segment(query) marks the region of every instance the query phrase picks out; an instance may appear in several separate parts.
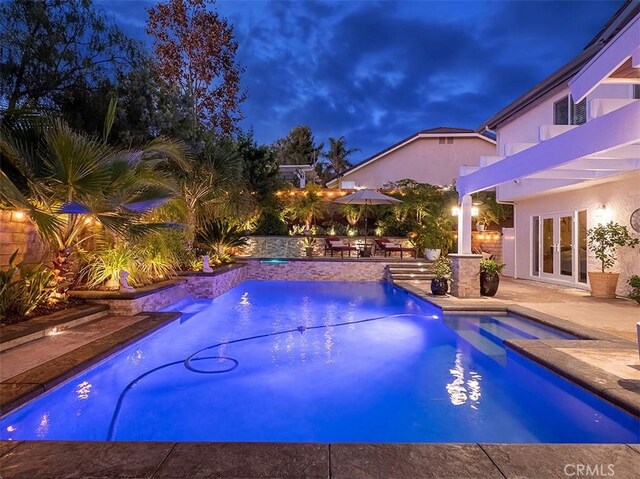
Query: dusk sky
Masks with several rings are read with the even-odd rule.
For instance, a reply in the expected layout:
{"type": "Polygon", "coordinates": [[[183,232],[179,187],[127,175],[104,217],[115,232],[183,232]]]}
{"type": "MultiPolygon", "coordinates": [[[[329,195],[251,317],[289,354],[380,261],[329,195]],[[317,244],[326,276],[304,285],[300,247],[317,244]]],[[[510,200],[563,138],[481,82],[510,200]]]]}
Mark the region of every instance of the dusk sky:
{"type": "MultiPolygon", "coordinates": [[[[219,1],[215,8],[233,24],[239,46],[238,60],[246,68],[241,82],[248,92],[248,100],[241,106],[246,119],[240,124],[243,129],[253,128],[258,142],[269,143],[285,135],[294,125],[307,124],[312,128],[317,141],[327,142],[328,137],[346,136],[348,147],[361,149],[351,159],[357,162],[417,131],[438,126],[477,128],[492,115],[575,56],[598,31],[620,5],[622,1],[450,2],[333,1],[329,2],[289,1],[219,1]]],[[[144,31],[148,7],[156,3],[139,0],[102,0],[102,4],[128,34],[152,46],[144,31]]]]}

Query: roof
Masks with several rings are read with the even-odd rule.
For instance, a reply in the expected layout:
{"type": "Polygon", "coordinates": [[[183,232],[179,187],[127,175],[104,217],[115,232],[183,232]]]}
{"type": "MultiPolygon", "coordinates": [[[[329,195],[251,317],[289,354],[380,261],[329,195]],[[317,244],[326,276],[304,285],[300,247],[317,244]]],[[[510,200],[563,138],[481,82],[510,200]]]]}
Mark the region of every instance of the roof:
{"type": "Polygon", "coordinates": [[[446,136],[465,137],[481,139],[489,142],[495,145],[495,139],[487,135],[481,134],[472,129],[440,126],[433,128],[419,131],[374,154],[368,158],[344,171],[341,175],[336,176],[327,181],[327,185],[348,174],[366,165],[383,157],[387,154],[412,142],[420,138],[436,138],[442,136],[446,136]]]}
{"type": "Polygon", "coordinates": [[[584,48],[581,52],[551,75],[533,87],[482,124],[477,131],[482,131],[486,128],[495,129],[500,125],[544,97],[559,86],[564,85],[576,74],[628,23],[640,12],[640,1],[627,0],[624,4],[617,10],[598,33],[584,48]]]}

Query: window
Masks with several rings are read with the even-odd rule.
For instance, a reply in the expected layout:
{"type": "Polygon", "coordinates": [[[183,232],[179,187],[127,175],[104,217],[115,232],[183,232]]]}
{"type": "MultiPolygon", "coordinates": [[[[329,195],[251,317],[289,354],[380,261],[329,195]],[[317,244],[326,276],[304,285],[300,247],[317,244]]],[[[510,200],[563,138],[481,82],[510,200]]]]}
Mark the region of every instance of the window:
{"type": "Polygon", "coordinates": [[[553,109],[554,119],[554,125],[580,125],[586,123],[586,99],[576,104],[575,104],[569,95],[554,103],[553,109]]]}
{"type": "Polygon", "coordinates": [[[452,137],[439,137],[439,144],[453,144],[454,140],[452,137]]]}
{"type": "Polygon", "coordinates": [[[633,99],[640,99],[640,84],[634,84],[633,87],[633,99]]]}
{"type": "Polygon", "coordinates": [[[454,139],[452,137],[448,137],[450,138],[447,138],[447,144],[452,144],[454,143],[454,139]]]}

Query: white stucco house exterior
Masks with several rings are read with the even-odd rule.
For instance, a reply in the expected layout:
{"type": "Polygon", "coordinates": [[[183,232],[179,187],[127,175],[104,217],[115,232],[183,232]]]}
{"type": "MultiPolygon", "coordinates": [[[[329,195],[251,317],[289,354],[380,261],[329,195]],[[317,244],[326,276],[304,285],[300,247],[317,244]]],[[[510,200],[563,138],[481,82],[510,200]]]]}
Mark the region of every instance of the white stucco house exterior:
{"type": "MultiPolygon", "coordinates": [[[[629,228],[632,234],[640,237],[640,232],[633,230],[632,214],[640,209],[640,3],[632,2],[623,5],[583,51],[566,65],[488,120],[479,131],[494,130],[497,140],[497,155],[480,157],[479,166],[462,168],[457,182],[462,212],[458,219],[460,253],[470,253],[471,193],[495,187],[498,201],[515,204],[515,241],[504,246],[515,248],[511,270],[515,277],[562,284],[589,289],[587,271],[598,271],[598,262],[588,250],[586,230],[601,222],[614,221],[629,228]]],[[[620,252],[618,261],[613,270],[621,273],[617,293],[628,293],[627,278],[633,274],[640,274],[640,251],[628,248],[620,252]]]]}
{"type": "Polygon", "coordinates": [[[327,182],[327,187],[351,189],[356,188],[367,188],[378,189],[387,183],[407,179],[435,185],[449,185],[455,180],[461,166],[478,166],[479,157],[495,154],[496,143],[492,138],[470,129],[447,127],[438,127],[418,132],[377,153],[346,171],[339,177],[327,182]]]}

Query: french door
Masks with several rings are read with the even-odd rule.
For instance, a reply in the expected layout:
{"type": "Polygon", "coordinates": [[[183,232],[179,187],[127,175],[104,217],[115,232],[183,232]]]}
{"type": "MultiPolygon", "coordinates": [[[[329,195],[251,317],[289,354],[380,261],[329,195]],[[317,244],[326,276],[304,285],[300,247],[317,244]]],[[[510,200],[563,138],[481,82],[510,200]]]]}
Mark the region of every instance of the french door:
{"type": "Polygon", "coordinates": [[[533,217],[532,240],[533,251],[532,258],[532,275],[545,279],[567,282],[586,283],[586,211],[549,214],[533,217]]]}

